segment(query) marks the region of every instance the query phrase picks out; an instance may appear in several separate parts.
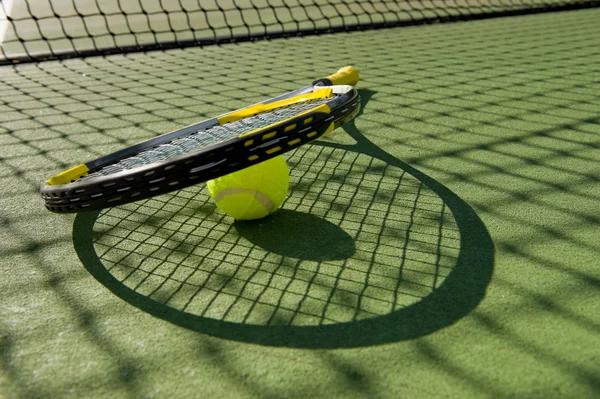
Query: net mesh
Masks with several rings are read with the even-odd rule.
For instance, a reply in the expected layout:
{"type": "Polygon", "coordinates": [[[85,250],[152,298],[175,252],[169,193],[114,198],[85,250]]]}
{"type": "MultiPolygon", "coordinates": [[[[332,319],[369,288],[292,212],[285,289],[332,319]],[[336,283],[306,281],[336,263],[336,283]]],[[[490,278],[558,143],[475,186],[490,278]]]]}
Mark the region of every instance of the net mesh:
{"type": "Polygon", "coordinates": [[[598,6],[600,0],[201,0],[126,0],[2,0],[0,4],[0,64],[92,55],[181,47],[299,35],[450,21],[598,6]]]}
{"type": "Polygon", "coordinates": [[[234,122],[193,133],[173,140],[153,148],[141,152],[134,156],[126,158],[114,164],[109,165],[95,172],[81,178],[81,180],[110,175],[190,153],[210,146],[219,144],[253,131],[292,118],[297,115],[327,102],[329,98],[308,101],[266,112],[234,122]]]}

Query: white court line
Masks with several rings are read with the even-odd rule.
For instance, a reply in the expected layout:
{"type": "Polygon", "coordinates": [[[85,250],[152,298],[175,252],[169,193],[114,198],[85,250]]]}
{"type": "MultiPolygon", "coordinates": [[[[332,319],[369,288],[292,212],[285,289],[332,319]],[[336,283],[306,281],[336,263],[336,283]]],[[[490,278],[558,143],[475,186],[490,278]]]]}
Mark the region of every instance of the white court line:
{"type": "Polygon", "coordinates": [[[5,34],[9,27],[9,22],[7,16],[11,16],[14,0],[0,0],[0,46],[4,42],[5,34]]]}

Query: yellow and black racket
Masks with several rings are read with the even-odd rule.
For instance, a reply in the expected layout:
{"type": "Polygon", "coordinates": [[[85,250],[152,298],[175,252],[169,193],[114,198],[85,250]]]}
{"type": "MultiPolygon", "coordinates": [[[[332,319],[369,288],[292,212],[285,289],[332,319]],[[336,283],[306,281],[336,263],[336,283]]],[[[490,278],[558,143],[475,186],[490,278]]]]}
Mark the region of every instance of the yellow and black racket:
{"type": "Polygon", "coordinates": [[[360,99],[354,87],[359,79],[358,71],[353,67],[344,67],[334,74],[318,80],[307,86],[254,105],[231,112],[152,139],[69,169],[47,180],[40,190],[47,209],[59,213],[77,212],[104,208],[131,202],[176,190],[240,170],[284,153],[325,135],[354,117],[360,109],[360,99]]]}

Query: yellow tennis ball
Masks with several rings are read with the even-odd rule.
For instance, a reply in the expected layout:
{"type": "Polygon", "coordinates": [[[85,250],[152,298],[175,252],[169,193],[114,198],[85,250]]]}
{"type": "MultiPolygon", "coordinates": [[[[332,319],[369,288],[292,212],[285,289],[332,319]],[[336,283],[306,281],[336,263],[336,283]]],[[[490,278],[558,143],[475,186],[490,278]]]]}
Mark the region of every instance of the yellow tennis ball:
{"type": "Polygon", "coordinates": [[[262,218],[277,210],[281,205],[287,194],[289,186],[289,170],[285,160],[282,155],[268,160],[236,172],[211,180],[207,182],[208,191],[211,197],[216,203],[218,208],[236,220],[249,220],[262,218]]]}

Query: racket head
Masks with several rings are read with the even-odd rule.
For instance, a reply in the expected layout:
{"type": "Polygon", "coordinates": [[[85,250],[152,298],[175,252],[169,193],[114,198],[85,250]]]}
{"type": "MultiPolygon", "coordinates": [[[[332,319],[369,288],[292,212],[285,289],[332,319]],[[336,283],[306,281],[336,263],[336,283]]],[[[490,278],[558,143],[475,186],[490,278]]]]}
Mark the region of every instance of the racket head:
{"type": "Polygon", "coordinates": [[[55,176],[41,186],[40,192],[48,210],[59,213],[67,213],[99,209],[135,201],[172,191],[240,170],[284,153],[325,135],[352,118],[359,112],[360,99],[355,88],[348,85],[334,86],[313,86],[302,93],[284,98],[279,97],[210,119],[158,137],[77,166],[55,176]],[[166,149],[191,138],[214,133],[215,129],[227,130],[230,137],[219,137],[212,141],[197,140],[201,145],[160,159],[164,155],[156,155],[157,149],[166,149]],[[254,118],[262,122],[257,125],[247,122],[254,118]],[[278,112],[282,114],[272,120],[264,115],[271,116],[278,112]]]}

